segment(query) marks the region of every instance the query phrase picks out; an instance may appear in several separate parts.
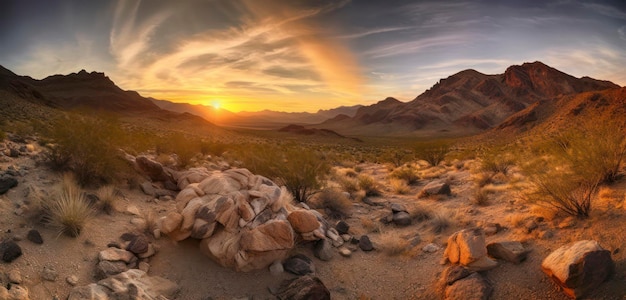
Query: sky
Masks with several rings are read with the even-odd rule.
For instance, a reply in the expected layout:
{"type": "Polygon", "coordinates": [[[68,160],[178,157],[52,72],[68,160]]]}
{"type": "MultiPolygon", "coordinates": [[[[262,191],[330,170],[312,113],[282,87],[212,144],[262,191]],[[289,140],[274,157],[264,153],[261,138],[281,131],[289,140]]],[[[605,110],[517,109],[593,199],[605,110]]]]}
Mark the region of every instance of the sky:
{"type": "Polygon", "coordinates": [[[123,89],[137,91],[144,96],[166,100],[218,106],[233,111],[257,111],[267,109],[281,111],[314,111],[342,106],[374,103],[387,97],[410,101],[440,80],[465,69],[473,69],[486,74],[501,74],[509,66],[537,60],[576,77],[588,76],[626,86],[626,1],[536,0],[443,1],[371,0],[163,0],[138,1],[0,0],[0,64],[18,74],[40,79],[53,74],[67,74],[81,70],[103,72],[123,89]]]}

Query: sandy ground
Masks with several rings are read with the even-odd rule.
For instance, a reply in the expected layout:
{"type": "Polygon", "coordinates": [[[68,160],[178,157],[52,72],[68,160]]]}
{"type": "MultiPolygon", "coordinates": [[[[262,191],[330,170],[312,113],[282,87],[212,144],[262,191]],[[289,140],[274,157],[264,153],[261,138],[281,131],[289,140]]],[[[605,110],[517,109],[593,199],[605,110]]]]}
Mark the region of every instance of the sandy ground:
{"type": "MultiPolygon", "coordinates": [[[[385,165],[361,164],[362,172],[373,177],[384,186],[382,195],[370,200],[386,206],[373,206],[354,200],[352,216],[347,219],[353,234],[368,234],[378,249],[371,252],[356,251],[348,258],[335,254],[331,261],[325,262],[313,257],[310,244],[302,244],[293,250],[313,258],[319,277],[331,291],[332,299],[435,299],[434,284],[446,266],[440,264],[448,236],[457,230],[491,222],[500,224],[506,229],[487,238],[487,242],[510,240],[522,241],[531,251],[527,260],[518,265],[503,262],[496,268],[484,273],[494,287],[493,299],[567,299],[540,269],[541,260],[555,249],[569,242],[585,239],[595,239],[605,248],[611,251],[617,267],[615,275],[590,295],[588,299],[626,299],[626,234],[623,229],[626,222],[626,211],[623,206],[626,182],[622,180],[605,191],[606,197],[598,199],[590,220],[577,221],[572,228],[558,229],[565,216],[558,216],[538,222],[539,228],[529,233],[514,221],[524,217],[533,218],[539,215],[536,209],[516,199],[514,190],[507,186],[493,187],[488,206],[475,206],[470,202],[475,186],[470,169],[442,168],[437,178],[451,180],[453,196],[420,198],[416,196],[424,185],[435,178],[422,180],[405,195],[395,195],[387,186],[389,171],[385,165]],[[364,219],[374,220],[390,212],[389,203],[400,203],[409,206],[418,203],[434,211],[449,215],[453,225],[440,233],[432,233],[430,221],[417,222],[407,227],[397,227],[393,225],[377,225],[376,231],[364,225],[364,219]],[[406,238],[419,236],[421,242],[397,255],[389,255],[387,251],[381,250],[391,234],[406,238]],[[425,253],[420,249],[431,242],[442,248],[434,253],[425,253]]],[[[0,157],[0,170],[4,171],[12,166],[21,173],[18,186],[0,197],[0,237],[16,239],[24,254],[12,263],[0,263],[0,278],[6,286],[5,273],[13,269],[20,270],[32,299],[65,299],[72,287],[65,279],[71,275],[78,276],[78,286],[93,283],[98,253],[111,241],[118,241],[121,234],[140,230],[130,221],[139,217],[128,212],[129,207],[136,207],[143,214],[153,210],[159,217],[176,208],[173,201],[155,202],[140,191],[118,186],[122,194],[112,215],[97,213],[91,218],[83,232],[77,239],[58,234],[56,230],[34,221],[32,215],[36,205],[30,200],[38,193],[48,197],[60,176],[35,163],[36,152],[19,158],[0,157]],[[25,238],[27,232],[34,228],[40,231],[44,240],[44,245],[36,245],[25,238]],[[59,275],[56,281],[45,281],[40,277],[45,266],[55,268],[59,275]]],[[[268,289],[278,286],[282,280],[294,277],[289,274],[272,275],[267,269],[242,274],[221,267],[200,253],[197,241],[189,240],[175,244],[166,238],[154,240],[159,252],[149,260],[149,274],[164,277],[177,283],[182,287],[178,299],[274,299],[268,289]]]]}

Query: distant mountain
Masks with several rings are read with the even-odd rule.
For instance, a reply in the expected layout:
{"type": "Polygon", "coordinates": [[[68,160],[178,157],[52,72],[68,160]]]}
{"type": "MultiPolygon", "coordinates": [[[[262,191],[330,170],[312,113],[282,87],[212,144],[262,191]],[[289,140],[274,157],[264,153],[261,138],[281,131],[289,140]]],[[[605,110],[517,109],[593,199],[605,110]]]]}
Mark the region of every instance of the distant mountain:
{"type": "Polygon", "coordinates": [[[0,65],[0,90],[10,94],[21,100],[43,105],[48,107],[66,110],[92,110],[109,113],[121,116],[135,118],[146,118],[160,121],[198,124],[215,129],[215,125],[197,116],[186,113],[176,113],[161,109],[147,98],[143,97],[134,91],[125,91],[120,88],[103,73],[93,72],[89,73],[84,70],[66,75],[55,75],[47,77],[41,80],[37,80],[27,76],[19,76],[0,65]]]}
{"type": "Polygon", "coordinates": [[[160,108],[176,112],[186,112],[200,116],[214,123],[222,126],[246,128],[261,129],[277,129],[285,126],[289,124],[316,124],[333,117],[342,114],[353,116],[362,105],[350,106],[343,106],[327,110],[319,110],[315,113],[301,112],[282,112],[267,110],[256,112],[242,112],[234,113],[222,108],[217,109],[211,106],[199,105],[194,105],[186,103],[176,103],[164,100],[150,99],[160,108]]]}
{"type": "Polygon", "coordinates": [[[278,129],[278,132],[290,133],[292,134],[310,136],[317,136],[334,138],[351,139],[358,142],[364,142],[357,138],[350,138],[328,129],[306,128],[304,126],[291,124],[280,129],[278,129]]]}
{"type": "Polygon", "coordinates": [[[588,77],[576,78],[548,66],[540,62],[535,62],[509,67],[504,74],[488,75],[472,70],[465,70],[441,80],[431,88],[409,102],[401,102],[393,98],[388,98],[375,104],[360,108],[353,118],[329,119],[317,127],[335,130],[343,134],[358,135],[395,135],[418,134],[424,135],[453,134],[471,134],[480,132],[497,126],[512,115],[542,100],[584,92],[620,88],[616,84],[606,81],[596,80],[588,77]]]}

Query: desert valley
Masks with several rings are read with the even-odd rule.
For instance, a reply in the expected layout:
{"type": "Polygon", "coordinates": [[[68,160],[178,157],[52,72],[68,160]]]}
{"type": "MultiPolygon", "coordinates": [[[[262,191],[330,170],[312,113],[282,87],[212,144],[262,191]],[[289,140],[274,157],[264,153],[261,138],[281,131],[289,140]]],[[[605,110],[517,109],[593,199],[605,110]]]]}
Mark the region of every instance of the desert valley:
{"type": "Polygon", "coordinates": [[[612,82],[585,77],[577,78],[537,61],[508,67],[502,74],[488,75],[472,70],[464,70],[443,79],[408,103],[390,97],[371,105],[346,106],[314,113],[290,113],[271,111],[235,113],[213,107],[169,102],[122,90],[103,73],[81,71],[37,80],[0,67],[0,299],[516,299],[624,299],[626,292],[626,183],[623,160],[626,155],[626,89],[612,82]]]}

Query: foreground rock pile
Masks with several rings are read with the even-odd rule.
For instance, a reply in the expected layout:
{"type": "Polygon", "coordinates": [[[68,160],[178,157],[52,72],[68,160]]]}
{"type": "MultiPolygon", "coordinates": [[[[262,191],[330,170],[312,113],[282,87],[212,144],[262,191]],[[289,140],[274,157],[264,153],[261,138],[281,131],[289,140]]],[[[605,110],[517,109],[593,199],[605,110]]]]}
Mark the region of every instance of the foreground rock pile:
{"type": "Polygon", "coordinates": [[[203,168],[197,168],[176,174],[175,179],[181,191],[176,198],[177,210],[159,220],[159,227],[162,233],[177,241],[192,238],[201,240],[200,247],[202,252],[223,266],[240,271],[248,271],[267,267],[275,261],[284,259],[294,246],[297,239],[306,240],[314,240],[325,239],[328,234],[334,237],[335,233],[318,212],[301,207],[291,205],[292,197],[287,191],[263,176],[253,174],[246,169],[231,169],[223,171],[209,171],[203,168]]]}

